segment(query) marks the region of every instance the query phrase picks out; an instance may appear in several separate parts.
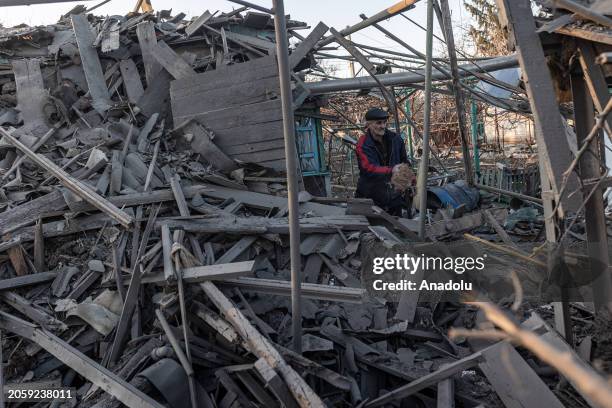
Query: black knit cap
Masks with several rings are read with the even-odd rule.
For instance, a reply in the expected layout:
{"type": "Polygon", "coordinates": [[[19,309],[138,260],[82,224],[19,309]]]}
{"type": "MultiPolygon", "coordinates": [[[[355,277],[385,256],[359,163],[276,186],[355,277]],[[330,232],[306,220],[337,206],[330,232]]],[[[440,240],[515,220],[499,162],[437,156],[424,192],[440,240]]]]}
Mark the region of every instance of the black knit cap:
{"type": "Polygon", "coordinates": [[[370,108],[365,115],[365,119],[369,121],[370,120],[381,120],[386,119],[390,116],[387,112],[382,109],[378,108],[370,108]]]}

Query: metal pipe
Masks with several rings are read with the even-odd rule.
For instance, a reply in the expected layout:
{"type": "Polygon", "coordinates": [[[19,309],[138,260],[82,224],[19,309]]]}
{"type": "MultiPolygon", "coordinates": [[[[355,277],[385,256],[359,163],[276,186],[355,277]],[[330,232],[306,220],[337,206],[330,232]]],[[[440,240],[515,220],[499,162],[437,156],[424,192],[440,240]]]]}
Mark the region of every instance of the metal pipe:
{"type": "MultiPolygon", "coordinates": [[[[401,0],[399,2],[367,19],[345,29],[340,31],[340,34],[344,37],[370,26],[381,21],[403,12],[414,7],[414,5],[418,0],[401,0]]],[[[335,41],[334,36],[328,36],[317,43],[315,48],[317,49],[335,41]]]]}
{"type": "Polygon", "coordinates": [[[501,189],[497,188],[476,183],[473,187],[492,193],[505,195],[510,197],[514,197],[520,199],[524,201],[531,202],[536,204],[543,205],[543,200],[539,198],[525,195],[523,194],[501,189]]]}
{"type": "MultiPolygon", "coordinates": [[[[350,91],[378,87],[377,81],[368,76],[338,80],[334,80],[306,83],[307,89],[313,94],[323,94],[344,91],[350,91]]],[[[516,67],[519,65],[518,59],[516,54],[494,58],[477,64],[466,64],[459,66],[461,77],[466,77],[472,72],[487,72],[516,67]]],[[[420,70],[415,72],[401,72],[381,75],[377,75],[377,79],[385,86],[395,86],[410,85],[416,83],[422,83],[424,80],[424,71],[420,70]]],[[[445,80],[447,76],[437,71],[432,74],[432,80],[445,80]]]]}
{"type": "Polygon", "coordinates": [[[427,174],[429,167],[429,150],[430,128],[431,102],[432,68],[433,40],[433,0],[428,0],[427,7],[427,25],[426,48],[425,88],[424,97],[424,120],[423,133],[422,154],[418,176],[417,184],[417,188],[419,199],[419,236],[423,241],[425,238],[425,228],[427,212],[427,174]]]}
{"type": "Polygon", "coordinates": [[[291,278],[291,287],[293,346],[294,352],[301,353],[302,346],[301,279],[300,239],[299,220],[298,193],[297,151],[295,141],[295,125],[292,104],[291,79],[288,58],[288,44],[284,6],[283,0],[273,0],[273,6],[275,14],[275,25],[276,45],[279,73],[283,119],[285,154],[286,159],[289,221],[291,278]]]}

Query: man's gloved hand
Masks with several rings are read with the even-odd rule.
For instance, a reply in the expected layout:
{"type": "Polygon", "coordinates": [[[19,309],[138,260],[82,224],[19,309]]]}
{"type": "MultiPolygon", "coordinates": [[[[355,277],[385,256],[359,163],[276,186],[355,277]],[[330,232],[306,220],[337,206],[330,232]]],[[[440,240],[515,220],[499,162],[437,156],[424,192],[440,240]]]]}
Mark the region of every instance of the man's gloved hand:
{"type": "Polygon", "coordinates": [[[396,191],[403,192],[410,187],[414,186],[416,183],[416,178],[409,165],[404,163],[397,165],[393,167],[392,173],[391,182],[396,191]]]}

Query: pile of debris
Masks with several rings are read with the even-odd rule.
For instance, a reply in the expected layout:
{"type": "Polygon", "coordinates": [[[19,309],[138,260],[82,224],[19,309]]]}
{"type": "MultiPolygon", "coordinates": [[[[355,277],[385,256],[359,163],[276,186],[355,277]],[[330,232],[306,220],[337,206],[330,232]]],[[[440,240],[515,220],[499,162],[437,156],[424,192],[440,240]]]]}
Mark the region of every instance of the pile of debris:
{"type": "MultiPolygon", "coordinates": [[[[452,406],[456,400],[465,405],[560,406],[583,398],[526,350],[518,351],[507,342],[446,336],[449,327],[486,328],[495,311],[446,302],[420,303],[418,292],[404,294],[396,304],[366,294],[361,281],[366,256],[392,248],[406,252],[439,251],[436,243],[415,244],[415,221],[393,218],[367,200],[315,197],[302,191],[300,199],[303,268],[302,301],[304,331],[301,355],[287,348],[292,341],[286,184],[279,171],[285,166],[271,15],[241,8],[229,13],[206,13],[191,21],[165,11],[99,18],[75,8],[52,27],[2,29],[0,40],[0,132],[2,136],[2,190],[0,283],[3,377],[11,388],[75,387],[78,406],[112,407],[254,406],[380,406],[396,401],[418,404],[452,406]],[[519,378],[527,386],[518,393],[507,378],[519,378]]],[[[502,209],[465,214],[439,212],[445,217],[427,227],[429,238],[443,240],[489,224],[504,242],[515,245],[502,226],[507,213],[502,209]]],[[[321,23],[291,52],[290,65],[296,72],[311,65],[310,50],[328,29],[321,23]]],[[[522,326],[579,360],[576,354],[534,310],[522,326]]],[[[296,76],[295,106],[309,95],[296,76]]],[[[593,319],[592,311],[576,308],[581,320],[593,319]]],[[[289,19],[290,34],[306,25],[289,19]]],[[[569,379],[587,401],[591,398],[570,375],[569,379]]]]}

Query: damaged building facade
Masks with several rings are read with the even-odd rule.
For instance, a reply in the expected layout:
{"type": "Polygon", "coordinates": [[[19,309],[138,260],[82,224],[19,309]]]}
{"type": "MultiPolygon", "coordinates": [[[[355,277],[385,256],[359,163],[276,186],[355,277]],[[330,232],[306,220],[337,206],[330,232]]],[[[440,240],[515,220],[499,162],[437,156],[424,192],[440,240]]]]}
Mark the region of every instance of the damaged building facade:
{"type": "MultiPolygon", "coordinates": [[[[0,407],[408,407],[612,407],[612,292],[607,204],[612,127],[612,7],[607,0],[496,0],[500,24],[508,40],[508,55],[483,58],[468,56],[456,47],[448,0],[402,0],[369,17],[354,10],[355,23],[342,29],[288,15],[281,0],[266,5],[230,0],[226,11],[205,10],[191,19],[179,10],[157,10],[149,0],[139,0],[127,15],[96,15],[105,2],[72,7],[52,25],[0,27],[0,390],[0,407]],[[358,173],[355,147],[364,129],[364,113],[373,106],[384,107],[390,116],[388,127],[403,136],[411,168],[417,174],[413,218],[392,216],[366,198],[353,198],[358,173]],[[384,28],[388,18],[409,18],[414,7],[427,8],[426,52],[384,28]],[[353,42],[351,35],[366,29],[381,32],[403,52],[353,42]],[[348,61],[353,74],[339,79],[322,68],[326,59],[348,61]],[[446,57],[433,57],[434,25],[439,26],[446,57]],[[518,122],[521,135],[514,140],[499,135],[499,129],[518,122]],[[46,397],[27,392],[55,389],[46,397]]],[[[1,6],[53,2],[11,0],[0,2],[1,6]]]]}

